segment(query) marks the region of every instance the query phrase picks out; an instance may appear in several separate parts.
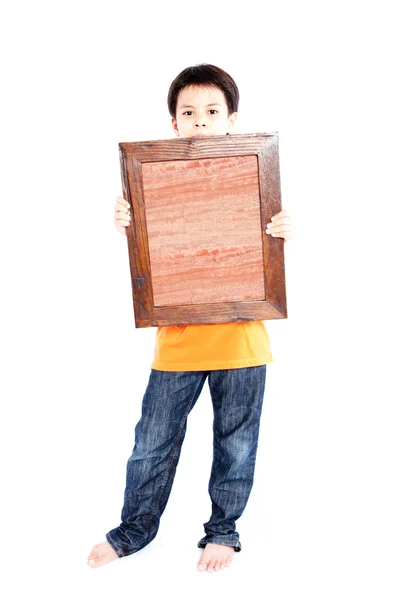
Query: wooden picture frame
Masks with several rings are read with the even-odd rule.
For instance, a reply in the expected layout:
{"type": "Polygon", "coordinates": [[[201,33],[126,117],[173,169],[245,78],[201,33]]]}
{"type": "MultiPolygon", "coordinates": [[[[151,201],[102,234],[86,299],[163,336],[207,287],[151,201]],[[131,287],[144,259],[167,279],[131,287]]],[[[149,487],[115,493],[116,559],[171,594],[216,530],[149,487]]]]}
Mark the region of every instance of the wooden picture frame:
{"type": "Polygon", "coordinates": [[[283,238],[275,238],[265,233],[266,225],[281,209],[280,177],[277,132],[269,133],[237,134],[119,143],[123,196],[130,204],[131,222],[126,228],[136,327],[222,323],[287,318],[283,238]]]}

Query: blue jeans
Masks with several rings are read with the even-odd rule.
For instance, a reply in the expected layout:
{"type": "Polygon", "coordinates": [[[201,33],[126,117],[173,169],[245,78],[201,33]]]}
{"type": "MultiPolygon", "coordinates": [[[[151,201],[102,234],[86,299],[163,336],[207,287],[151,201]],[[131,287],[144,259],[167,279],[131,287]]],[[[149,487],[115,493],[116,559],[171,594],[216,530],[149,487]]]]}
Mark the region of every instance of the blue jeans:
{"type": "Polygon", "coordinates": [[[244,511],[252,488],[266,375],[266,365],[260,366],[221,370],[173,372],[151,369],[149,380],[143,399],[141,417],[135,428],[135,443],[132,454],[127,463],[126,486],[120,525],[106,534],[107,541],[120,557],[127,556],[140,550],[154,539],[158,531],[161,516],[167,504],[175,475],[186,430],[187,419],[199,396],[207,376],[214,410],[213,433],[213,461],[209,484],[209,492],[212,503],[212,513],[209,521],[204,524],[205,535],[196,545],[203,549],[207,543],[213,543],[233,546],[235,551],[241,551],[241,544],[234,524],[244,511]]]}

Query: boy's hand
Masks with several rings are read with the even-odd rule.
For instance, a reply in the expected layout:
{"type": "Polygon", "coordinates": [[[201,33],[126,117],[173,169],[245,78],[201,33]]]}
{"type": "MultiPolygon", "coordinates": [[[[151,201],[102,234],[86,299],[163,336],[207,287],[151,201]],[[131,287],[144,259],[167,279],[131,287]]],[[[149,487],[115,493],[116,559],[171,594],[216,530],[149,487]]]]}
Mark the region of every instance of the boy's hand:
{"type": "Polygon", "coordinates": [[[115,210],[115,214],[114,219],[116,228],[121,234],[126,235],[126,231],[125,227],[129,226],[131,217],[130,216],[130,212],[129,210],[130,206],[127,201],[121,196],[117,196],[116,199],[115,210]]]}
{"type": "Polygon", "coordinates": [[[271,220],[272,222],[267,224],[266,233],[271,235],[274,237],[280,237],[284,238],[286,242],[292,239],[293,233],[293,225],[292,220],[289,214],[284,210],[283,210],[272,217],[271,220]]]}

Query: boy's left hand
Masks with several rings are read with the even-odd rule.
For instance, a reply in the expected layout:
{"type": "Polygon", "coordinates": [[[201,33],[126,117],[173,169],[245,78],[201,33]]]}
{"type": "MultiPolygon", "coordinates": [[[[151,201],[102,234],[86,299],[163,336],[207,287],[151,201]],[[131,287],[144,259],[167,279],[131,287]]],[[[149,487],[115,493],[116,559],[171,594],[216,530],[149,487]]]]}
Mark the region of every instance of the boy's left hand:
{"type": "Polygon", "coordinates": [[[293,225],[292,220],[289,214],[284,209],[271,218],[272,222],[267,224],[266,233],[271,235],[274,237],[280,237],[284,238],[286,242],[292,239],[293,233],[293,225]]]}

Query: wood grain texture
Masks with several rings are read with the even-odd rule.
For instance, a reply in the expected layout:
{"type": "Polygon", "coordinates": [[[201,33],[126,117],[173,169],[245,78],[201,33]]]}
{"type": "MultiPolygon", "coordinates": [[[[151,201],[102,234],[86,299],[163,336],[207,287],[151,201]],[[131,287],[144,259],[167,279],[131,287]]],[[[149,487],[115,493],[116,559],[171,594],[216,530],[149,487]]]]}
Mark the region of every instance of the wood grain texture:
{"type": "Polygon", "coordinates": [[[140,142],[119,143],[123,192],[131,207],[131,224],[126,227],[136,327],[236,322],[287,317],[283,240],[265,234],[265,229],[272,216],[281,210],[278,139],[275,133],[238,134],[140,142]]]}
{"type": "Polygon", "coordinates": [[[261,230],[258,164],[256,155],[207,159],[144,163],[142,167],[145,207],[148,236],[154,306],[167,306],[264,299],[265,290],[263,272],[262,234],[261,230]]]}

